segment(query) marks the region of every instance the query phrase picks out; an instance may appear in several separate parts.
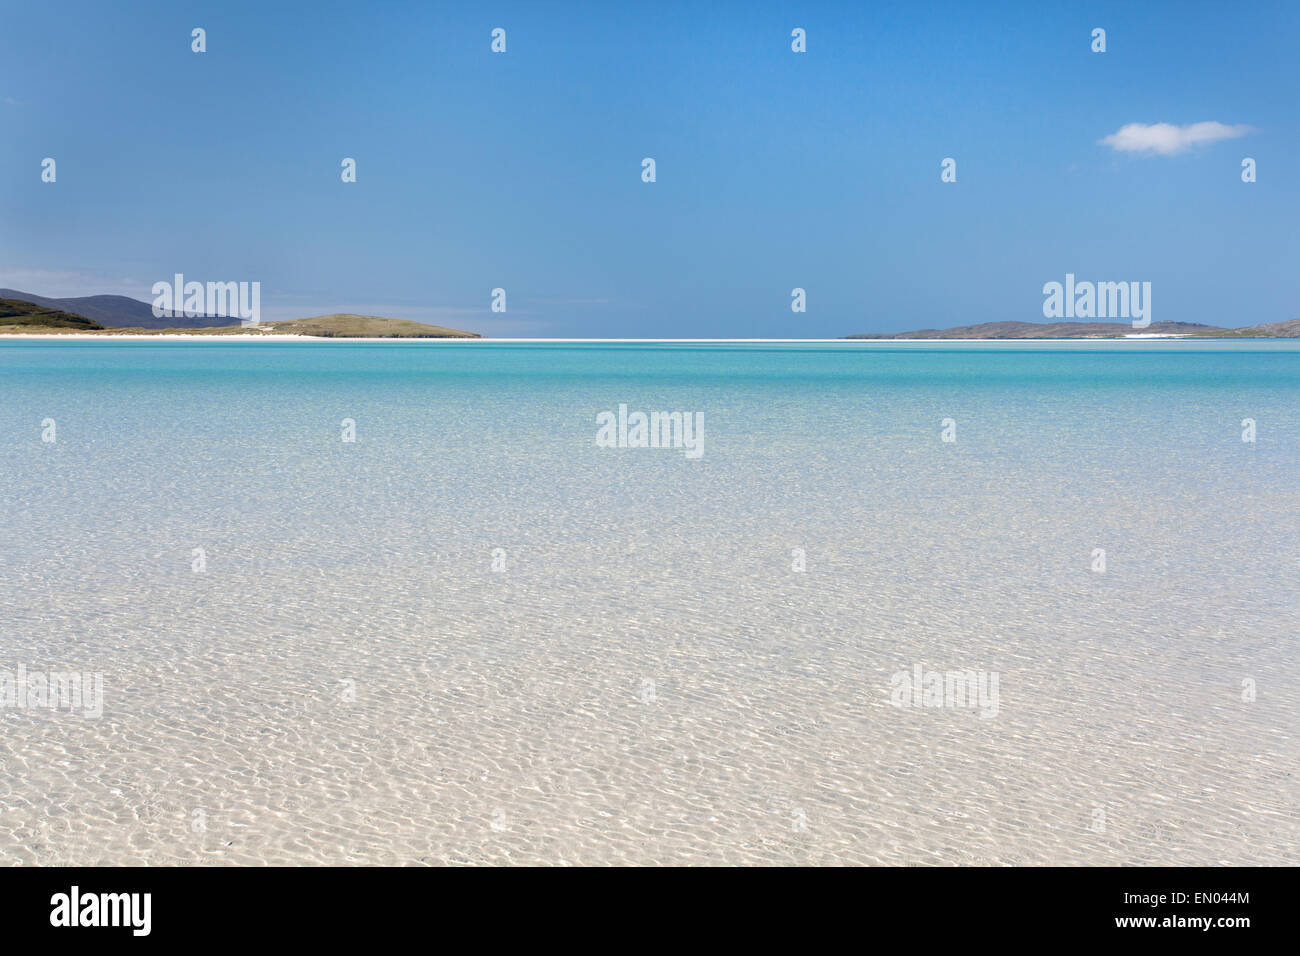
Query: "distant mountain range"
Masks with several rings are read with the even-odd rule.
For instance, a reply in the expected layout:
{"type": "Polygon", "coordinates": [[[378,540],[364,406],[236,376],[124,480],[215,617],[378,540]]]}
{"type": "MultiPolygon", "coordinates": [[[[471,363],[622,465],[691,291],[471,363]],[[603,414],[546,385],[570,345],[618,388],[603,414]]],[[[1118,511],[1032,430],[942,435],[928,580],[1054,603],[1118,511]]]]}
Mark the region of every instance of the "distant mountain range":
{"type": "MultiPolygon", "coordinates": [[[[127,337],[164,331],[203,336],[235,336],[296,335],[319,338],[480,338],[479,334],[408,320],[343,313],[285,321],[269,322],[250,328],[231,324],[228,317],[223,317],[224,325],[203,327],[170,325],[163,328],[134,326],[110,327],[79,314],[46,307],[36,302],[0,297],[0,332],[30,335],[89,333],[111,337],[127,337]]],[[[78,299],[45,301],[87,302],[96,299],[122,299],[116,295],[78,299]]]]}
{"type": "Polygon", "coordinates": [[[898,333],[856,334],[844,337],[850,339],[1059,339],[1122,338],[1136,334],[1226,338],[1251,337],[1300,338],[1300,318],[1289,321],[1231,329],[1195,323],[1173,322],[1157,322],[1143,328],[1134,328],[1131,323],[1101,322],[1063,322],[1055,323],[995,322],[950,328],[945,330],[929,329],[898,333]]]}
{"type": "Polygon", "coordinates": [[[68,298],[52,298],[10,289],[0,289],[0,299],[13,300],[34,303],[48,309],[61,311],[85,317],[100,325],[110,328],[138,328],[153,329],[176,328],[202,328],[228,326],[233,322],[229,316],[178,315],[159,318],[154,316],[152,305],[125,296],[115,295],[102,295],[68,298]]]}

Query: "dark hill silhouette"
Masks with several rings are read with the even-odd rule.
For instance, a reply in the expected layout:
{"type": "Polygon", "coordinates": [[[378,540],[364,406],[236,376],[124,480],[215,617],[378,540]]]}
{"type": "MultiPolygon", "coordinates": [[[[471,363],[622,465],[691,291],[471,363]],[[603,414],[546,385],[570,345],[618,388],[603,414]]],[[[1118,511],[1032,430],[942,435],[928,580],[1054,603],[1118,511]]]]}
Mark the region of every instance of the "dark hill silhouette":
{"type": "Polygon", "coordinates": [[[34,303],[48,309],[62,311],[86,317],[103,326],[111,328],[144,328],[148,329],[217,327],[231,325],[231,317],[217,316],[166,316],[158,318],[153,315],[152,305],[129,297],[117,295],[101,295],[67,298],[51,298],[11,289],[0,289],[0,298],[34,303]]]}

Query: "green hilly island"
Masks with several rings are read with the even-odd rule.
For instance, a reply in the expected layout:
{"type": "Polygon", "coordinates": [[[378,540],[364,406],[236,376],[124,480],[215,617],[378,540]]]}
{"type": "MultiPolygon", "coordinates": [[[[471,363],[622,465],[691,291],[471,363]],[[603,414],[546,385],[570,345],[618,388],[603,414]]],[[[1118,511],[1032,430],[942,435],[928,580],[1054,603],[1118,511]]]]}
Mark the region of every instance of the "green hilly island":
{"type": "Polygon", "coordinates": [[[54,334],[91,333],[108,337],[127,337],[141,335],[176,334],[199,336],[241,336],[254,337],[268,334],[326,338],[480,338],[480,334],[410,320],[342,313],[277,322],[266,322],[255,328],[234,325],[196,328],[107,327],[81,315],[50,308],[24,300],[0,299],[0,333],[21,334],[54,334]]]}
{"type": "Polygon", "coordinates": [[[926,329],[896,333],[849,334],[846,339],[1074,339],[1125,338],[1136,334],[1211,338],[1300,338],[1300,318],[1288,321],[1237,328],[1226,328],[1202,324],[1170,321],[1157,322],[1143,328],[1134,328],[1131,323],[1107,322],[1068,322],[1036,323],[1016,321],[983,323],[946,329],[926,329]]]}

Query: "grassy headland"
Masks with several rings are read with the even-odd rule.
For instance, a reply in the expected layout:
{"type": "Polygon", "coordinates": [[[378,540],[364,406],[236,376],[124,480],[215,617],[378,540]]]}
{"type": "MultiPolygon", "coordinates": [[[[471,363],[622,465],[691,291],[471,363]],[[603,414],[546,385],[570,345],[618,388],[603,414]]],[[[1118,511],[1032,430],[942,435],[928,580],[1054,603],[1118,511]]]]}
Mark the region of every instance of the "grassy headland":
{"type": "Polygon", "coordinates": [[[54,331],[87,332],[103,331],[105,327],[83,316],[54,309],[49,309],[33,303],[15,299],[0,299],[0,328],[37,332],[48,330],[54,331]]]}

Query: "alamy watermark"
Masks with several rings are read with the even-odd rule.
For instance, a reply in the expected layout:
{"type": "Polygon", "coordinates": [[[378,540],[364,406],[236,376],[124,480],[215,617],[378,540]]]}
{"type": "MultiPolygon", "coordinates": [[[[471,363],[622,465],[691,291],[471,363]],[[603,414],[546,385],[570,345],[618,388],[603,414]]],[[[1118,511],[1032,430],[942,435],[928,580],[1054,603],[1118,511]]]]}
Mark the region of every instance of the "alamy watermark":
{"type": "Polygon", "coordinates": [[[704,453],[702,412],[629,412],[627,404],[619,404],[617,413],[610,411],[599,412],[596,417],[597,431],[595,442],[599,448],[666,448],[683,449],[686,459],[700,459],[704,453]]]}
{"type": "Polygon", "coordinates": [[[68,893],[56,893],[50,899],[51,910],[49,921],[51,926],[68,928],[85,927],[116,927],[129,928],[136,937],[149,936],[151,931],[151,893],[102,893],[82,892],[78,885],[72,885],[68,893]]]}
{"type": "Polygon", "coordinates": [[[1074,273],[1067,273],[1064,284],[1053,281],[1044,284],[1042,291],[1044,295],[1043,314],[1045,318],[1092,319],[1120,318],[1132,319],[1133,328],[1145,328],[1151,324],[1151,282],[1076,282],[1074,273]]]}
{"type": "Polygon", "coordinates": [[[161,281],[154,284],[151,291],[154,296],[153,311],[154,318],[196,316],[239,317],[241,326],[254,328],[260,324],[260,282],[186,282],[182,273],[176,273],[172,282],[161,281]]]}
{"type": "Polygon", "coordinates": [[[0,668],[0,711],[45,709],[78,712],[89,718],[100,718],[103,713],[103,673],[52,671],[28,671],[26,665],[19,663],[16,672],[0,668]]]}
{"type": "Polygon", "coordinates": [[[891,705],[901,708],[946,708],[950,709],[977,708],[981,718],[995,718],[999,711],[999,673],[973,670],[928,671],[919,662],[909,671],[898,671],[891,676],[891,705]]]}

